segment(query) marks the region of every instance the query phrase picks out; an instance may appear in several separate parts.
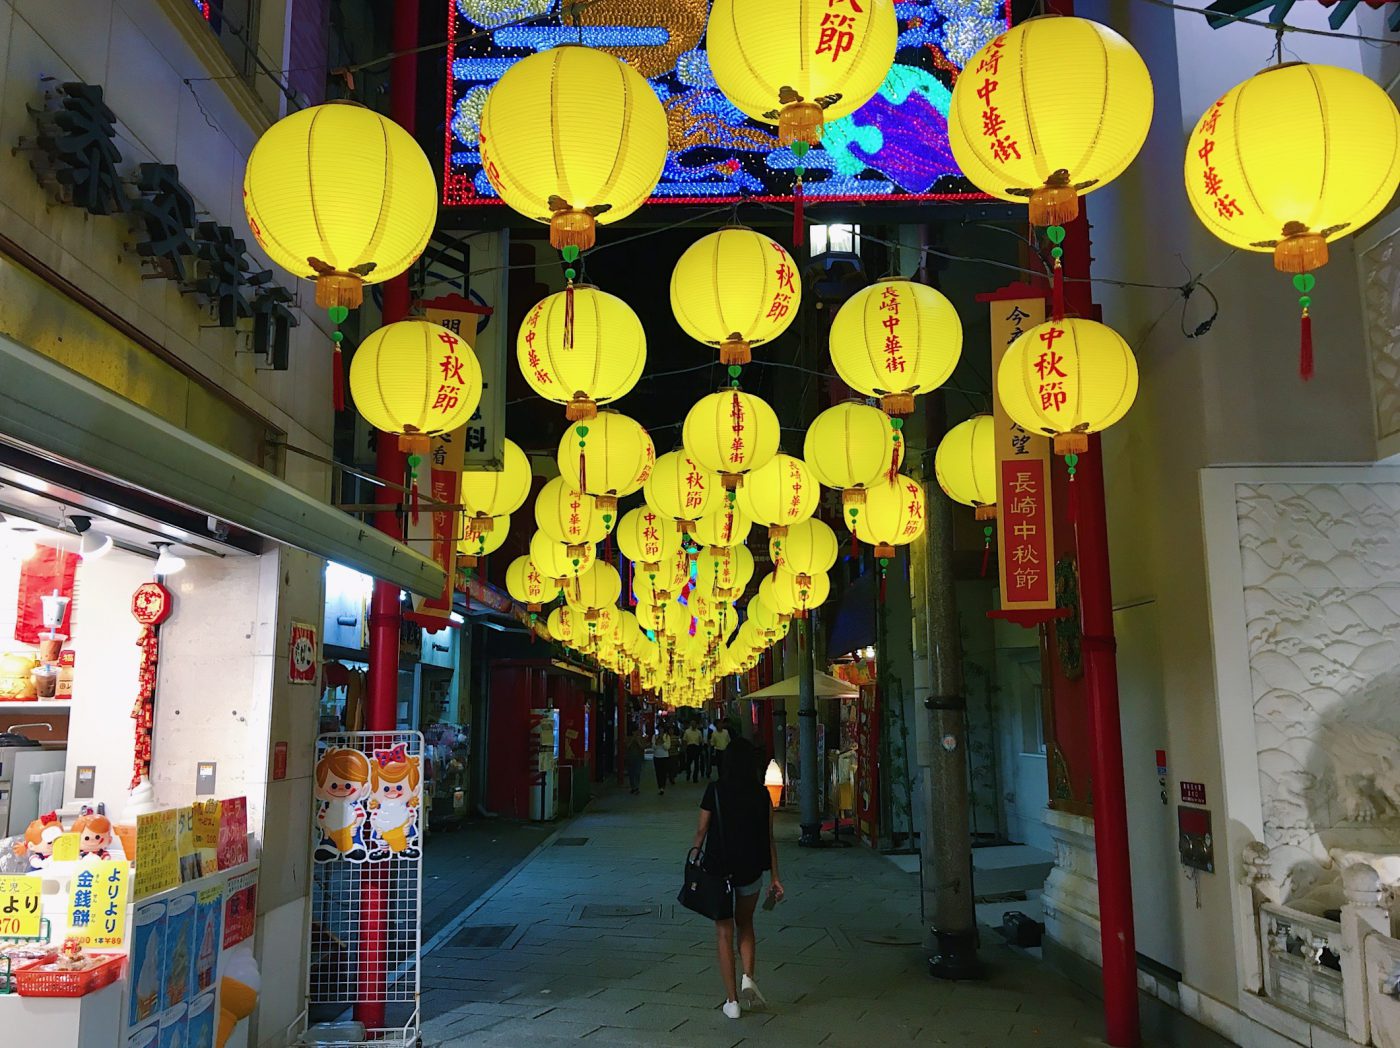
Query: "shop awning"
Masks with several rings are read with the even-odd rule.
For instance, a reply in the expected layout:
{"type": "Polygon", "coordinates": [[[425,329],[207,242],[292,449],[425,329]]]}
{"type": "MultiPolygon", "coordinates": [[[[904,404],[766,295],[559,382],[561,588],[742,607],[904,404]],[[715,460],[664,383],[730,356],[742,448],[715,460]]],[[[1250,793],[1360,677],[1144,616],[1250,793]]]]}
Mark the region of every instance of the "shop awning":
{"type": "Polygon", "coordinates": [[[283,481],[157,417],[77,373],[10,340],[0,336],[0,437],[268,538],[342,564],[419,594],[436,595],[442,591],[445,576],[442,567],[366,524],[302,492],[283,481]]]}
{"type": "MultiPolygon", "coordinates": [[[[814,675],[814,697],[819,698],[853,698],[859,695],[859,689],[855,686],[818,670],[814,675]]],[[[792,675],[762,689],[748,694],[744,698],[756,700],[799,697],[800,692],[800,675],[792,675]]]]}

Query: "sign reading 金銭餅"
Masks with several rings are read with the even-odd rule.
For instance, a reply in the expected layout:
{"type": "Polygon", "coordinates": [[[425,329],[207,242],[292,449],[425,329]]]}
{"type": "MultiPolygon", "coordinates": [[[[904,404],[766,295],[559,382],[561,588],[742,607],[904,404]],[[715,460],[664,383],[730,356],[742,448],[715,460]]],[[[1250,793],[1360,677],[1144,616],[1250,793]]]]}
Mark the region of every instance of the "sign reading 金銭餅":
{"type": "Polygon", "coordinates": [[[998,552],[1002,611],[1052,610],[1055,606],[1053,516],[1051,509],[1050,468],[1051,447],[1047,437],[1026,431],[1007,415],[996,393],[995,377],[1008,346],[1027,330],[1044,321],[1046,312],[1044,297],[988,298],[991,312],[991,347],[998,484],[998,552]]]}

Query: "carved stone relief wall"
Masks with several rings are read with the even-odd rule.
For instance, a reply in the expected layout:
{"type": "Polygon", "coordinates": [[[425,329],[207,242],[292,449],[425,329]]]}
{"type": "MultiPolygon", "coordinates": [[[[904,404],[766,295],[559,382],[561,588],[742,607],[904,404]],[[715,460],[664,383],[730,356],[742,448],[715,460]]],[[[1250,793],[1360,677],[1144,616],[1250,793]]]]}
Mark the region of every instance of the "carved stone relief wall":
{"type": "Polygon", "coordinates": [[[1255,730],[1263,803],[1264,836],[1272,877],[1289,905],[1318,912],[1340,905],[1339,860],[1342,852],[1400,854],[1400,484],[1262,484],[1236,487],[1255,730]]]}
{"type": "Polygon", "coordinates": [[[1371,358],[1371,376],[1376,408],[1377,436],[1382,440],[1400,433],[1400,231],[1385,238],[1360,255],[1365,330],[1371,358]]]}

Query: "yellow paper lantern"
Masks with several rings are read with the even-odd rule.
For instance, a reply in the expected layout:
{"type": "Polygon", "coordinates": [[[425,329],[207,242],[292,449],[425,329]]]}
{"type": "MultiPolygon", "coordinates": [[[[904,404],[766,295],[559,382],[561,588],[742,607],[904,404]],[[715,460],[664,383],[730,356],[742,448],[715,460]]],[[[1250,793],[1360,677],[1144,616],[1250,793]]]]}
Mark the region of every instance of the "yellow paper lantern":
{"type": "Polygon", "coordinates": [[[597,413],[597,405],[616,400],[632,389],[645,367],[647,337],[635,312],[621,299],[592,287],[581,286],[546,296],[529,311],[517,334],[517,355],[521,374],[541,398],[566,405],[566,417],[573,421],[592,419],[597,413]]]}
{"type": "Polygon", "coordinates": [[[566,594],[566,600],[570,605],[592,612],[598,609],[615,605],[621,593],[621,579],[617,570],[605,561],[595,561],[588,571],[579,576],[574,591],[566,594]]]}
{"type": "Polygon", "coordinates": [[[791,526],[784,535],[770,538],[770,555],[775,567],[784,569],[800,578],[830,571],[839,556],[839,543],[834,531],[820,519],[811,518],[791,526]]]}
{"type": "Polygon", "coordinates": [[[664,518],[649,506],[641,506],[628,511],[620,519],[614,533],[618,548],[622,555],[640,568],[654,573],[663,561],[672,560],[681,547],[681,536],[671,524],[670,520],[664,518]]]}
{"type": "Polygon", "coordinates": [[[499,549],[509,536],[510,517],[506,515],[495,519],[490,530],[471,531],[458,541],[458,568],[476,568],[480,559],[499,549]]]}
{"type": "Polygon", "coordinates": [[[768,599],[772,600],[780,611],[798,618],[805,618],[810,610],[823,604],[830,595],[830,581],[826,573],[800,577],[782,569],[776,569],[770,574],[771,584],[768,599]]]}
{"type": "Polygon", "coordinates": [[[561,476],[547,482],[536,497],[534,508],[535,519],[540,532],[556,542],[562,542],[569,546],[572,556],[585,546],[591,547],[605,538],[608,532],[608,525],[592,496],[572,489],[561,476]]]}
{"type": "Polygon", "coordinates": [[[682,430],[682,442],[688,454],[708,470],[719,475],[726,488],[736,488],[744,475],[765,465],[777,452],[780,430],[776,413],[764,400],[734,387],[701,398],[687,413],[682,430]]]}
{"type": "Polygon", "coordinates": [[[592,546],[583,546],[581,552],[577,552],[567,544],[552,539],[542,532],[537,532],[532,538],[529,545],[530,560],[546,578],[550,579],[558,590],[565,590],[581,575],[591,568],[596,558],[596,549],[592,546]]]}
{"type": "Polygon", "coordinates": [[[488,95],[481,114],[479,142],[483,171],[505,204],[529,219],[548,223],[553,247],[586,250],[595,243],[595,224],[621,221],[644,203],[658,183],[668,152],[667,116],[655,92],[641,75],[608,53],[581,46],[564,45],[519,59],[500,77],[488,95]]]}
{"type": "Polygon", "coordinates": [[[1200,119],[1189,139],[1185,159],[1185,187],[1194,210],[1209,232],[1238,249],[1272,252],[1276,270],[1293,274],[1302,314],[1300,373],[1307,380],[1313,371],[1310,307],[1315,278],[1310,273],[1328,262],[1328,242],[1355,232],[1388,206],[1400,181],[1400,113],[1384,89],[1362,73],[1326,65],[1290,63],[1264,70],[1225,93],[1200,119]]]}
{"type": "Polygon", "coordinates": [[[650,473],[655,460],[654,445],[646,430],[633,419],[613,411],[603,411],[585,424],[581,422],[570,428],[561,439],[557,459],[562,476],[571,487],[584,491],[596,498],[600,512],[615,515],[619,498],[639,491],[650,473]]]}
{"type": "Polygon", "coordinates": [[[417,455],[426,453],[430,436],[455,430],[469,419],[479,404],[482,388],[481,370],[474,353],[465,342],[444,327],[419,320],[406,320],[380,327],[369,335],[354,354],[349,375],[350,387],[357,410],[374,428],[401,436],[400,445],[417,455]]]}
{"type": "Polygon", "coordinates": [[[745,542],[753,526],[752,520],[741,510],[730,503],[700,518],[689,530],[690,538],[700,546],[715,547],[732,547],[745,542]]]}
{"type": "Polygon", "coordinates": [[[777,125],[780,144],[820,144],[824,122],[851,114],[874,95],[893,66],[898,32],[894,0],[765,0],[714,0],[707,29],[709,63],[718,87],[731,102],[751,118],[777,125]]]}
{"type": "Polygon", "coordinates": [[[737,493],[737,502],[740,509],[757,523],[768,527],[769,538],[784,535],[789,527],[809,518],[817,508],[820,493],[819,486],[801,459],[781,453],[775,455],[768,463],[751,473],[737,493]]]}
{"type": "Polygon", "coordinates": [[[747,622],[752,623],[755,629],[768,636],[775,635],[785,624],[785,616],[777,611],[768,599],[772,591],[770,582],[767,594],[762,588],[751,598],[747,606],[747,622]]]}
{"type": "Polygon", "coordinates": [[[1154,108],[1150,75],[1140,56],[1124,38],[1107,27],[1083,18],[1052,16],[1029,19],[994,38],[970,59],[954,84],[948,117],[949,142],[960,170],[984,192],[1004,200],[1027,200],[1033,226],[1061,226],[1078,215],[1078,196],[1107,185],[1133,161],[1146,137],[1154,108]]]}
{"type": "Polygon", "coordinates": [[[962,327],[955,309],[945,296],[929,286],[902,279],[884,279],[856,293],[842,305],[833,322],[830,334],[830,354],[837,372],[846,384],[868,396],[880,397],[883,410],[890,415],[906,415],[914,410],[914,396],[937,389],[951,376],[961,355],[962,327]]]}
{"type": "Polygon", "coordinates": [[[671,306],[677,321],[687,334],[706,345],[719,346],[721,364],[749,364],[752,346],[770,342],[786,330],[796,315],[801,299],[801,279],[786,249],[769,237],[747,228],[731,227],[709,234],[687,248],[674,268],[670,285],[671,306]]]}
{"type": "Polygon", "coordinates": [[[508,438],[503,438],[502,470],[469,470],[461,474],[460,498],[471,515],[466,520],[467,531],[489,531],[494,527],[493,518],[508,515],[521,507],[528,497],[532,482],[532,471],[529,460],[520,447],[508,438]]]}
{"type": "Polygon", "coordinates": [[[744,545],[730,547],[710,546],[700,551],[696,563],[696,572],[693,592],[728,601],[740,595],[752,577],[754,566],[753,556],[744,545]]]}
{"type": "Polygon", "coordinates": [[[568,646],[577,647],[586,642],[588,631],[583,611],[567,605],[562,605],[550,612],[545,624],[552,638],[568,646]]]}
{"type": "Polygon", "coordinates": [[[857,513],[848,515],[847,524],[858,539],[875,547],[876,558],[889,558],[894,556],[896,546],[910,543],[924,532],[926,524],[926,510],[923,484],[899,474],[893,481],[885,481],[867,489],[867,500],[857,513]]]}
{"type": "Polygon", "coordinates": [[[652,568],[639,565],[633,575],[632,588],[639,605],[659,606],[671,600],[679,594],[689,577],[688,559],[682,554],[652,568]]]}
{"type": "Polygon", "coordinates": [[[721,481],[719,476],[704,466],[687,452],[677,451],[659,456],[643,489],[646,503],[662,516],[676,522],[676,530],[683,532],[702,517],[721,504],[721,481]]]}
{"type": "Polygon", "coordinates": [[[836,405],[820,413],[809,426],[804,441],[804,460],[809,470],[821,484],[842,491],[844,506],[862,505],[866,488],[884,478],[894,476],[903,462],[905,447],[899,433],[892,427],[890,418],[878,409],[855,401],[848,401],[836,405]]]}
{"type": "Polygon", "coordinates": [[[996,379],[999,399],[1010,418],[1029,432],[1053,436],[1056,455],[1082,454],[1088,449],[1088,434],[1102,431],[1124,416],[1133,403],[1139,386],[1135,357],[1127,344],[1111,327],[1089,320],[1069,318],[1049,321],[1028,330],[1011,344],[1001,361],[996,379]]]}
{"type": "Polygon", "coordinates": [[[977,415],[953,427],[941,440],[937,449],[934,463],[936,479],[945,494],[956,502],[976,508],[976,520],[995,519],[998,489],[995,423],[991,415],[977,415]]]}
{"type": "Polygon", "coordinates": [[[530,614],[537,613],[545,603],[550,602],[557,594],[558,587],[535,566],[528,555],[516,557],[507,568],[505,578],[508,594],[517,602],[525,605],[530,614]]]}
{"type": "Polygon", "coordinates": [[[323,308],[360,306],[364,284],[380,283],[403,273],[422,253],[436,225],[438,192],[432,166],[412,136],[397,124],[363,106],[346,102],[332,102],[293,112],[267,129],[251,151],[244,174],[243,199],[250,230],[261,248],[276,265],[297,276],[316,281],[316,304],[323,308]]]}

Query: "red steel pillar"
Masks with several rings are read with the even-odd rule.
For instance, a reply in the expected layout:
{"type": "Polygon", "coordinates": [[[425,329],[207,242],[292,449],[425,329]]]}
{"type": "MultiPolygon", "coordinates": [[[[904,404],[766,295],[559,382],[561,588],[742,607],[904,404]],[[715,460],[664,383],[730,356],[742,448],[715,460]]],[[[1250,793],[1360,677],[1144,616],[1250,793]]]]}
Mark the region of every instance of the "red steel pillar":
{"type": "MultiPolygon", "coordinates": [[[[400,587],[382,580],[375,580],[369,618],[369,667],[364,727],[367,731],[390,732],[397,728],[400,617],[400,587]]],[[[372,875],[366,882],[363,900],[363,954],[359,999],[354,1016],[369,1029],[382,1029],[385,1023],[386,954],[385,950],[387,885],[384,877],[372,875]]],[[[395,0],[392,48],[397,54],[390,68],[390,117],[412,135],[415,129],[417,58],[414,52],[419,42],[419,0],[395,0]]],[[[380,432],[377,439],[376,474],[395,485],[403,482],[406,461],[394,435],[380,432]]],[[[384,283],[382,318],[386,325],[406,318],[410,307],[410,291],[407,273],[384,283]]],[[[380,487],[375,498],[387,508],[375,515],[375,527],[396,539],[403,537],[396,508],[402,496],[397,489],[380,487]]]]}
{"type": "MultiPolygon", "coordinates": [[[[1103,966],[1105,1040],[1116,1048],[1135,1048],[1141,1042],[1129,845],[1120,718],[1101,438],[1092,436],[1088,453],[1080,457],[1073,490],[1086,694],[1094,758],[1092,794],[1103,966]]],[[[1081,215],[1066,227],[1063,258],[1067,315],[1093,318],[1089,226],[1081,203],[1081,215]]]]}

